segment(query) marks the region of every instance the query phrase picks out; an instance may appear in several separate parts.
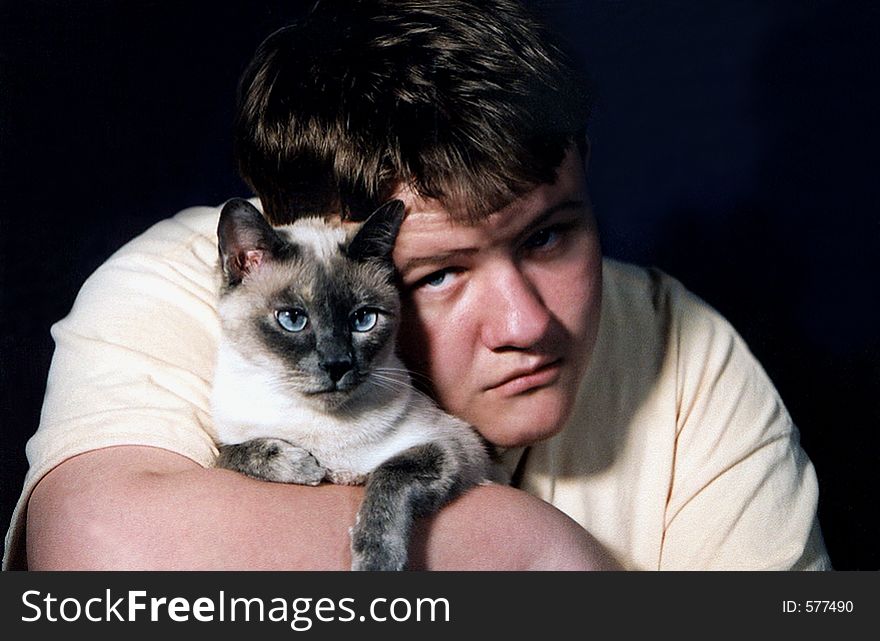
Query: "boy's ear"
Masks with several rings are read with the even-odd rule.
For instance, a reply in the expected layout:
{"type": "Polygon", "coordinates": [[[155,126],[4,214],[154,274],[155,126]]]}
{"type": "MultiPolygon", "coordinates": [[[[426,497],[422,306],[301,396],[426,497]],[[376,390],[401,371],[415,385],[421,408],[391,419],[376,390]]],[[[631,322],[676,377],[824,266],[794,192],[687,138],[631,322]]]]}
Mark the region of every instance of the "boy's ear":
{"type": "Polygon", "coordinates": [[[241,282],[245,275],[256,269],[265,261],[271,259],[283,244],[282,240],[257,209],[247,200],[238,198],[228,201],[222,208],[217,229],[219,253],[223,271],[227,284],[231,286],[241,282]]]}
{"type": "Polygon", "coordinates": [[[377,259],[390,261],[393,248],[404,217],[405,209],[404,203],[400,200],[391,200],[378,208],[368,217],[347,247],[346,253],[352,260],[361,261],[372,259],[377,259]]]}

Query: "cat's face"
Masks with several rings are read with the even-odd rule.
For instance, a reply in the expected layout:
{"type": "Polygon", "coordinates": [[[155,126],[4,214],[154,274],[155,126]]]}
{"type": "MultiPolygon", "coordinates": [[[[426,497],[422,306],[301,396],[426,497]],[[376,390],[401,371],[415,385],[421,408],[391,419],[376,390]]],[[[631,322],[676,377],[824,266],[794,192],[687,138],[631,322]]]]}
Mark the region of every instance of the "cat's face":
{"type": "Polygon", "coordinates": [[[234,342],[240,352],[273,372],[280,385],[328,409],[339,408],[356,395],[366,380],[385,381],[395,375],[381,369],[393,353],[399,312],[399,296],[393,281],[393,269],[389,256],[402,214],[402,206],[368,221],[352,239],[341,226],[316,219],[308,219],[274,230],[247,201],[234,201],[224,208],[218,232],[225,284],[220,303],[220,314],[226,339],[234,342]]]}

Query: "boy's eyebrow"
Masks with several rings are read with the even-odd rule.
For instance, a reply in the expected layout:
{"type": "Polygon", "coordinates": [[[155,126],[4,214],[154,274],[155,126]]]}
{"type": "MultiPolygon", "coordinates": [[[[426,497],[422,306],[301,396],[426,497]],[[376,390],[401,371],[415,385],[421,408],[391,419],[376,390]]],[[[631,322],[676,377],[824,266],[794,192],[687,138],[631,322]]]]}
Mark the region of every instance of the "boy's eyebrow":
{"type": "MultiPolygon", "coordinates": [[[[461,257],[473,255],[478,252],[478,248],[461,248],[428,256],[414,257],[407,260],[398,270],[401,275],[405,274],[420,267],[434,265],[454,260],[461,257]]],[[[582,208],[585,204],[583,200],[570,199],[559,203],[550,207],[534,220],[529,223],[517,236],[524,236],[530,233],[560,211],[582,208]]]]}
{"type": "Polygon", "coordinates": [[[552,206],[531,222],[522,230],[521,235],[526,234],[545,223],[550,218],[560,211],[571,209],[581,209],[586,203],[582,200],[569,199],[552,206]]]}
{"type": "Polygon", "coordinates": [[[408,259],[399,269],[399,273],[404,274],[426,265],[434,265],[477,253],[477,248],[462,248],[427,256],[416,257],[408,259]]]}
{"type": "Polygon", "coordinates": [[[520,240],[528,236],[538,228],[545,224],[548,220],[561,211],[569,210],[570,209],[574,210],[582,208],[585,204],[583,200],[568,199],[552,206],[546,210],[539,216],[533,220],[520,231],[517,236],[520,240]]]}

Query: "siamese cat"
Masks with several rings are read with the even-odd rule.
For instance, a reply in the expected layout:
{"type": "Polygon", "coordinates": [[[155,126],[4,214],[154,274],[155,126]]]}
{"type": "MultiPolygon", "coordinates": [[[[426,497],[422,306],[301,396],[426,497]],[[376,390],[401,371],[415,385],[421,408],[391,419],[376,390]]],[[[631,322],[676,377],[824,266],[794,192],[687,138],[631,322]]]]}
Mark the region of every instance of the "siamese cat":
{"type": "Polygon", "coordinates": [[[429,398],[417,391],[394,349],[400,306],[390,255],[405,211],[401,201],[392,201],[376,210],[354,235],[328,221],[313,217],[274,229],[247,200],[235,199],[224,205],[217,225],[222,281],[219,303],[221,337],[212,398],[213,417],[221,452],[216,465],[267,481],[313,485],[326,481],[339,484],[366,484],[365,496],[351,532],[352,570],[401,570],[406,566],[411,526],[415,518],[432,512],[474,485],[490,478],[490,459],[484,442],[469,425],[443,412],[429,398]]]}

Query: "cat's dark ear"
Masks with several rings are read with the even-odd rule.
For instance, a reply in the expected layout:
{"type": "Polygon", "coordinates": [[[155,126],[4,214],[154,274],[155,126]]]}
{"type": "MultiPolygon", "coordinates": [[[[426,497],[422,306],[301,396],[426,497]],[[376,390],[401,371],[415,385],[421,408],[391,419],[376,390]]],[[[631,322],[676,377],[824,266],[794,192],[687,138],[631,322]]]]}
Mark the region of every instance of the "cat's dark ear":
{"type": "Polygon", "coordinates": [[[391,200],[381,206],[369,216],[347,247],[346,252],[349,257],[357,261],[372,259],[390,260],[392,251],[399,231],[404,218],[405,208],[404,203],[400,200],[391,200]]]}
{"type": "Polygon", "coordinates": [[[240,282],[245,275],[273,256],[283,244],[282,240],[257,209],[247,200],[236,198],[227,202],[221,210],[217,232],[221,265],[228,285],[234,285],[240,282]]]}

